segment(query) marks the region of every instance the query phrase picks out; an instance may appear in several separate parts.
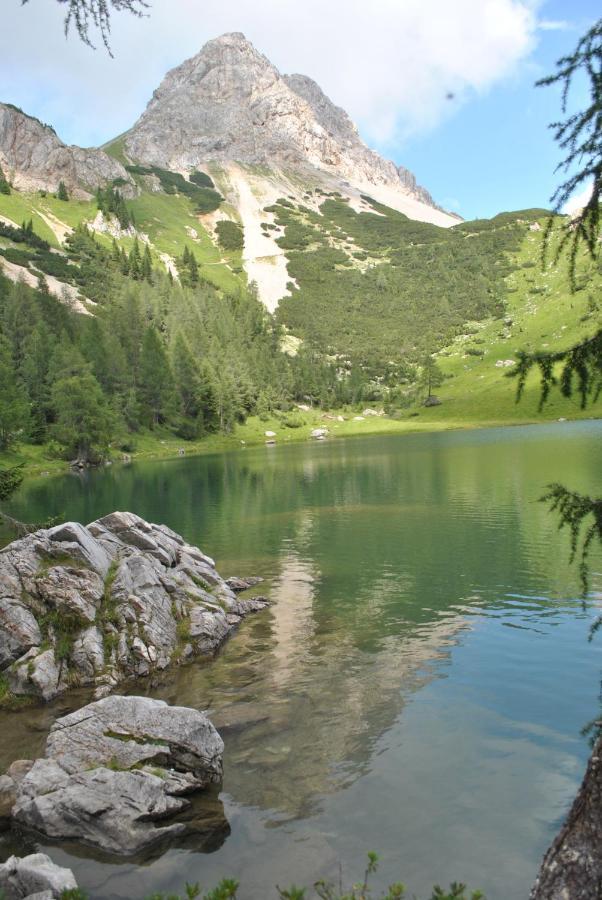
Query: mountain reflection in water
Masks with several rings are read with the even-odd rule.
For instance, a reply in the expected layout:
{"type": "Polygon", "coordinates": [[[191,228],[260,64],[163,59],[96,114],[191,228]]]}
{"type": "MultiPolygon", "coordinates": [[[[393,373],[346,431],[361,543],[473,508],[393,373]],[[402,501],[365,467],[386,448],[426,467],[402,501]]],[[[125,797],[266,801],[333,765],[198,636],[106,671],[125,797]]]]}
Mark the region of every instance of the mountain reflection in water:
{"type": "MultiPolygon", "coordinates": [[[[75,478],[29,481],[9,510],[20,518],[39,519],[58,513],[85,522],[114,509],[129,509],[153,521],[164,522],[215,557],[222,575],[262,575],[273,606],[247,619],[218,655],[126,686],[125,690],[207,710],[226,741],[223,790],[196,797],[188,817],[197,826],[190,838],[139,861],[103,861],[83,848],[49,847],[53,860],[69,865],[93,898],[128,898],[181,889],[186,879],[209,887],[225,875],[242,879],[241,900],[275,898],[274,884],[311,883],[320,877],[337,877],[341,863],[347,882],[360,875],[366,850],[376,849],[384,856],[375,885],[401,879],[419,896],[435,883],[459,879],[484,890],[489,900],[522,900],[582,774],[588,747],[578,731],[597,712],[598,648],[587,643],[587,628],[595,609],[581,609],[575,572],[568,565],[566,539],[538,499],[548,481],[566,481],[576,490],[597,490],[602,463],[601,423],[575,423],[570,425],[344,441],[253,450],[221,456],[132,465],[75,478]]],[[[0,714],[0,762],[38,754],[53,719],[88,699],[83,691],[42,709],[0,714]]],[[[5,837],[2,854],[16,848],[5,837]]]]}

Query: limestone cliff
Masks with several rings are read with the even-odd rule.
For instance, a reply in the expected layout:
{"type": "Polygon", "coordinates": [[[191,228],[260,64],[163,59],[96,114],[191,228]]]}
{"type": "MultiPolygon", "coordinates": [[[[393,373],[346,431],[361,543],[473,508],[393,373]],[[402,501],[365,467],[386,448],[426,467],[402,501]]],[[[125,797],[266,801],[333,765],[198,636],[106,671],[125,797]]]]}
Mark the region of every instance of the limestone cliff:
{"type": "Polygon", "coordinates": [[[414,175],[366,147],[348,114],[330,101],[315,82],[302,75],[284,75],[240,33],[230,33],[208,42],[197,55],[170,71],[157,89],[142,116],[127,134],[124,141],[125,152],[133,160],[184,172],[208,163],[226,166],[237,163],[279,171],[289,178],[292,172],[303,181],[320,181],[338,189],[367,193],[414,218],[446,225],[454,224],[457,219],[436,207],[428,192],[417,185],[414,175]]]}
{"type": "Polygon", "coordinates": [[[122,165],[101,150],[67,146],[60,140],[53,128],[26,114],[10,104],[0,103],[0,165],[9,181],[17,188],[26,191],[45,190],[55,192],[62,180],[70,193],[77,197],[87,197],[100,185],[111,183],[115,179],[121,179],[132,188],[131,178],[122,165]]]}

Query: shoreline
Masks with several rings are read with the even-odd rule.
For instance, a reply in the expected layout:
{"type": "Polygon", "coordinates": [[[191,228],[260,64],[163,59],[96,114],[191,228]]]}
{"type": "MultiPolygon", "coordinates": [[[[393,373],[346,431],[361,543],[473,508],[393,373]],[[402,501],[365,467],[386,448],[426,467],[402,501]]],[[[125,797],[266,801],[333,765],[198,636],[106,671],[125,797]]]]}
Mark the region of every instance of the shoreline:
{"type": "MultiPolygon", "coordinates": [[[[275,446],[316,441],[311,435],[312,429],[327,428],[329,433],[326,440],[341,437],[367,437],[389,434],[432,434],[448,431],[475,431],[481,429],[516,427],[523,425],[549,425],[559,422],[602,421],[602,408],[599,415],[592,415],[592,410],[571,409],[571,416],[550,415],[547,409],[545,413],[511,418],[472,419],[452,418],[444,414],[436,415],[442,408],[436,406],[434,416],[432,410],[426,410],[423,418],[408,416],[401,419],[373,415],[355,419],[362,413],[346,410],[336,410],[326,413],[316,410],[302,413],[303,422],[293,427],[286,425],[287,414],[261,421],[254,415],[243,424],[236,426],[233,434],[211,434],[194,441],[184,441],[166,430],[132,436],[134,448],[129,454],[116,449],[109,465],[129,465],[138,462],[173,459],[228,453],[250,447],[255,448],[266,445],[268,438],[264,432],[275,432],[275,446]],[[344,422],[337,421],[337,416],[345,416],[344,422]]],[[[66,475],[73,470],[65,460],[46,457],[47,445],[20,444],[11,452],[0,455],[0,466],[22,466],[25,477],[48,477],[52,475],[66,475]]]]}
{"type": "MultiPolygon", "coordinates": [[[[549,410],[539,415],[512,418],[472,419],[451,418],[433,415],[429,408],[422,419],[410,416],[400,419],[373,415],[356,419],[361,413],[340,410],[324,413],[317,410],[302,413],[303,422],[293,428],[285,424],[287,414],[261,421],[256,417],[250,417],[244,424],[236,426],[233,434],[211,434],[194,441],[183,441],[167,431],[133,435],[134,448],[129,454],[117,449],[106,465],[127,465],[144,461],[154,461],[228,453],[244,449],[265,446],[269,439],[264,432],[275,432],[274,446],[316,442],[310,432],[317,428],[328,428],[327,441],[339,437],[364,437],[393,434],[406,435],[475,430],[532,425],[547,425],[560,422],[589,421],[601,421],[602,415],[591,415],[592,410],[572,409],[572,416],[549,415],[549,410]],[[346,416],[343,422],[336,421],[339,415],[346,416]]],[[[66,460],[44,457],[49,445],[20,444],[12,451],[0,455],[0,467],[22,465],[25,477],[44,477],[67,474],[73,470],[66,460]]]]}

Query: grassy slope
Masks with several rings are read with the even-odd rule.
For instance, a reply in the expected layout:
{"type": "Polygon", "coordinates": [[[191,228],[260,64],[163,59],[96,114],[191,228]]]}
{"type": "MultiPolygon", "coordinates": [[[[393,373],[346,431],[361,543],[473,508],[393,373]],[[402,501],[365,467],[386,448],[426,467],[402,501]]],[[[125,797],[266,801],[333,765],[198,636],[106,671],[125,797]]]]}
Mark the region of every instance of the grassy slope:
{"type": "MultiPolygon", "coordinates": [[[[240,263],[240,254],[221,254],[193,211],[192,202],[181,196],[145,192],[139,197],[127,203],[133,212],[138,230],[148,235],[156,254],[167,253],[173,257],[181,255],[186,245],[194,253],[200,265],[200,275],[222,290],[233,291],[243,283],[244,275],[233,271],[240,263]],[[199,236],[195,239],[186,229],[194,229],[199,236]]],[[[90,222],[96,215],[97,209],[95,201],[60,201],[51,196],[42,197],[39,193],[19,193],[14,191],[9,195],[0,195],[0,214],[19,225],[25,220],[32,219],[34,231],[55,247],[61,246],[57,236],[40,214],[55,218],[66,227],[73,228],[81,222],[90,222]]],[[[132,238],[124,237],[117,242],[129,252],[133,242],[132,238]]],[[[108,235],[96,234],[100,243],[110,247],[112,240],[108,235]]]]}
{"type": "Polygon", "coordinates": [[[465,421],[479,423],[530,421],[558,418],[577,418],[602,415],[602,401],[594,402],[583,412],[577,397],[568,400],[553,393],[543,412],[539,412],[539,381],[535,374],[530,378],[522,402],[517,405],[515,401],[515,381],[504,376],[507,369],[495,367],[496,361],[512,359],[517,350],[559,350],[576,344],[594,333],[600,326],[600,314],[590,312],[588,297],[602,294],[602,275],[588,260],[582,260],[582,270],[588,276],[587,287],[573,294],[569,290],[566,264],[549,264],[544,273],[541,269],[542,232],[529,232],[517,257],[519,268],[506,278],[510,289],[506,303],[508,321],[512,319],[512,326],[507,329],[501,319],[491,319],[481,323],[477,334],[458,339],[439,356],[439,365],[446,375],[451,376],[436,393],[444,401],[442,406],[420,411],[420,418],[436,423],[465,421]],[[465,350],[471,347],[483,351],[484,355],[477,357],[465,354],[465,350]]]}

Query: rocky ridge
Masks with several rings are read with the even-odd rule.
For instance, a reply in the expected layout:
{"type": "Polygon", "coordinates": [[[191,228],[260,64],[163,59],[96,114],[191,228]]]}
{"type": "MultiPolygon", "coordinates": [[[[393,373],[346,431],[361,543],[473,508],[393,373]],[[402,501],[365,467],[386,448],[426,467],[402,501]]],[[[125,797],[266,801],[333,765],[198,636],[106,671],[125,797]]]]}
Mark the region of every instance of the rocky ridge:
{"type": "Polygon", "coordinates": [[[48,700],[73,686],[95,686],[98,696],[110,692],[123,678],[146,675],[197,654],[215,651],[248,612],[263,609],[268,603],[262,598],[243,600],[236,593],[253,582],[236,580],[233,589],[216,571],[214,561],[166,526],[152,524],[131,513],[115,512],[85,526],[73,521],[30,534],[0,550],[0,694],[5,704],[29,698],[48,700]]]}
{"type": "Polygon", "coordinates": [[[86,149],[65,145],[59,138],[53,128],[26,114],[13,105],[0,103],[0,166],[8,180],[18,189],[28,191],[44,190],[56,193],[60,182],[64,182],[70,194],[80,198],[88,198],[97,187],[112,183],[116,179],[122,179],[121,191],[128,195],[134,195],[134,185],[130,176],[123,166],[100,149],[86,149]]]}
{"type": "Polygon", "coordinates": [[[5,825],[30,830],[54,840],[75,841],[96,847],[112,855],[131,855],[164,840],[185,834],[188,829],[184,822],[161,823],[190,806],[186,796],[222,779],[223,741],[203,712],[183,707],[168,706],[165,702],[142,697],[110,696],[55,721],[49,734],[44,758],[15,761],[0,779],[0,805],[3,809],[5,825]]]}
{"type": "Polygon", "coordinates": [[[240,33],[228,33],[208,42],[199,53],[167,73],[141,117],[125,135],[123,147],[128,157],[137,162],[185,172],[208,163],[225,165],[237,163],[268,168],[272,173],[280,169],[285,177],[292,170],[308,181],[367,191],[384,200],[379,193],[384,188],[390,205],[407,212],[410,217],[451,225],[459,220],[439,210],[426,190],[417,185],[413,175],[368,148],[361,139],[356,127],[346,112],[331,101],[313,80],[303,75],[284,75],[240,33]]]}

